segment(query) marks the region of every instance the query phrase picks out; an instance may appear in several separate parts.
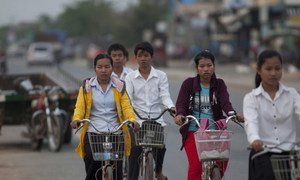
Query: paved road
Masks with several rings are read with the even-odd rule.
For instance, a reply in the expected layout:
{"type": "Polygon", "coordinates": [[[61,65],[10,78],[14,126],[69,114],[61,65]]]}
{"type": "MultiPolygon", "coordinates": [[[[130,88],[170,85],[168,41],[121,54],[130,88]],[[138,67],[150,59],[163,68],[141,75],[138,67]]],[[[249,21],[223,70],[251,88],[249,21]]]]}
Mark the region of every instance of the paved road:
{"type": "MultiPolygon", "coordinates": [[[[28,142],[24,139],[20,138],[19,133],[26,127],[18,126],[6,126],[3,130],[3,134],[0,138],[0,179],[18,180],[22,180],[26,179],[31,180],[54,180],[52,179],[60,180],[83,179],[84,175],[84,164],[74,152],[74,148],[78,142],[78,137],[74,138],[71,144],[63,146],[62,151],[58,153],[49,153],[46,146],[40,153],[31,151],[28,142]]],[[[180,138],[177,126],[173,124],[171,119],[166,117],[170,123],[170,127],[168,132],[167,145],[168,148],[166,156],[164,169],[170,180],[180,180],[185,179],[186,175],[187,163],[184,151],[179,151],[180,143],[180,138]]],[[[246,149],[247,145],[244,131],[236,126],[229,126],[234,131],[230,162],[226,175],[226,179],[247,180],[247,159],[248,153],[246,149]]],[[[229,83],[229,88],[231,95],[232,102],[238,111],[242,112],[242,99],[244,95],[251,87],[238,86],[237,81],[233,81],[234,77],[234,72],[232,68],[227,66],[217,69],[220,75],[224,76],[225,81],[229,83]]],[[[173,64],[172,69],[163,69],[167,72],[170,82],[170,88],[172,99],[176,100],[180,85],[183,79],[194,74],[193,69],[183,68],[178,68],[178,64],[173,64]]],[[[63,64],[62,67],[70,73],[81,79],[89,77],[93,74],[92,70],[87,70],[84,62],[80,61],[72,62],[70,61],[63,64]]],[[[33,67],[28,69],[22,62],[12,61],[14,67],[10,69],[16,73],[29,72],[37,70],[33,67]]],[[[37,68],[43,72],[50,71],[55,75],[55,68],[43,67],[37,68]]],[[[241,77],[246,75],[242,73],[241,77]]],[[[246,76],[250,79],[249,75],[246,76]]]]}

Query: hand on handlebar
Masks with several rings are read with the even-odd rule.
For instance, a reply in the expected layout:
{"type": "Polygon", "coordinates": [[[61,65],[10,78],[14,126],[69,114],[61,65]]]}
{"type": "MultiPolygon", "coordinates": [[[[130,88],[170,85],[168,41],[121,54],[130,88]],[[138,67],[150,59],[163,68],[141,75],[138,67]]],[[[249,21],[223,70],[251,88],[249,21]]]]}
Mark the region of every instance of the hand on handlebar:
{"type": "Polygon", "coordinates": [[[82,122],[79,120],[73,120],[72,122],[71,120],[70,126],[74,129],[78,129],[83,122],[82,122]]]}
{"type": "Polygon", "coordinates": [[[263,146],[264,146],[263,142],[261,140],[257,139],[258,140],[254,140],[250,145],[250,148],[254,149],[256,152],[261,151],[263,150],[263,146]]]}
{"type": "Polygon", "coordinates": [[[174,119],[174,121],[177,125],[181,126],[184,122],[185,121],[185,117],[182,115],[177,115],[174,119]]]}
{"type": "Polygon", "coordinates": [[[238,122],[240,123],[244,123],[244,119],[243,115],[241,115],[238,113],[236,113],[236,117],[238,122]]]}
{"type": "Polygon", "coordinates": [[[135,121],[132,121],[133,125],[133,130],[135,133],[138,132],[139,128],[139,124],[135,121]]]}

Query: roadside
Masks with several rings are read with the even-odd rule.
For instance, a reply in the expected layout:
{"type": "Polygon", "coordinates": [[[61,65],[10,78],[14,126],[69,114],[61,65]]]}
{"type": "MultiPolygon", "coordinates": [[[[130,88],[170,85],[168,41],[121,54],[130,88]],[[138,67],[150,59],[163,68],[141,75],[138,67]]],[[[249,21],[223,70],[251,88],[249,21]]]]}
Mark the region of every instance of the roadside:
{"type": "MultiPolygon", "coordinates": [[[[246,66],[241,64],[233,63],[226,64],[216,64],[216,72],[217,76],[223,79],[226,83],[229,86],[246,90],[250,90],[254,88],[254,80],[256,72],[254,66],[246,66]]],[[[195,69],[193,65],[190,61],[186,60],[170,60],[168,68],[157,68],[163,70],[167,74],[170,79],[174,79],[182,81],[188,77],[193,77],[196,73],[195,69]]],[[[285,85],[290,86],[296,88],[300,93],[300,70],[290,72],[285,68],[283,74],[282,81],[285,85]]],[[[84,67],[82,68],[87,68],[87,64],[85,59],[77,59],[69,63],[75,63],[79,66],[84,67]]],[[[137,64],[134,62],[127,62],[127,66],[133,69],[137,69],[137,64]]],[[[91,68],[91,72],[93,71],[91,68]]]]}

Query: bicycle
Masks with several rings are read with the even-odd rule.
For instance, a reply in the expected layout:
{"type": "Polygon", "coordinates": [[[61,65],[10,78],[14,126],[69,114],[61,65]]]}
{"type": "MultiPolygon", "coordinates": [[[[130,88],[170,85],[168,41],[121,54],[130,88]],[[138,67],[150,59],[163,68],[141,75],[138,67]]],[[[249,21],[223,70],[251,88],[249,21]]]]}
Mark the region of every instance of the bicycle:
{"type": "Polygon", "coordinates": [[[136,146],[138,146],[142,147],[142,155],[140,160],[139,161],[139,179],[148,180],[153,180],[154,178],[154,160],[152,148],[163,148],[165,145],[166,135],[166,129],[165,131],[166,126],[164,126],[158,122],[156,121],[161,118],[164,113],[168,111],[172,117],[174,117],[174,113],[171,109],[165,108],[157,117],[153,118],[150,115],[150,113],[148,113],[147,117],[142,117],[134,108],[134,111],[137,116],[140,120],[137,120],[142,124],[137,133],[135,133],[135,138],[136,146]]]}
{"type": "MultiPolygon", "coordinates": [[[[234,122],[243,127],[236,119],[235,112],[232,111],[228,113],[230,115],[224,120],[220,120],[214,123],[220,128],[217,130],[210,130],[205,127],[199,131],[199,130],[194,133],[194,135],[198,157],[202,164],[202,174],[201,176],[203,180],[221,180],[222,176],[221,172],[225,172],[229,158],[230,153],[231,139],[232,131],[227,130],[227,125],[230,120],[234,122]]],[[[198,119],[191,115],[187,115],[189,116],[184,117],[184,122],[181,127],[185,126],[191,121],[195,121],[200,130],[202,128],[198,119]]]]}
{"type": "MultiPolygon", "coordinates": [[[[124,137],[124,132],[120,129],[125,125],[129,125],[132,123],[130,120],[126,120],[119,125],[115,130],[107,132],[99,131],[95,126],[91,120],[87,119],[77,121],[78,125],[86,122],[92,125],[92,126],[96,131],[98,133],[87,132],[88,137],[93,158],[94,161],[101,161],[101,168],[98,169],[95,174],[95,179],[97,180],[99,171],[102,170],[102,180],[114,180],[114,174],[113,176],[114,169],[117,173],[117,167],[116,163],[123,160],[124,154],[124,144],[125,146],[124,137]]],[[[80,126],[75,133],[76,133],[84,126],[80,126]]],[[[124,174],[123,176],[122,178],[124,178],[124,174]]]]}
{"type": "Polygon", "coordinates": [[[258,157],[268,153],[274,153],[274,151],[278,152],[279,153],[285,152],[287,153],[279,154],[272,154],[270,157],[272,167],[274,175],[276,180],[299,180],[300,178],[300,150],[299,143],[282,142],[278,145],[271,147],[264,145],[263,150],[257,153],[250,158],[253,160],[258,157]],[[286,151],[279,147],[281,145],[285,143],[290,143],[291,145],[291,150],[290,152],[286,151]]]}

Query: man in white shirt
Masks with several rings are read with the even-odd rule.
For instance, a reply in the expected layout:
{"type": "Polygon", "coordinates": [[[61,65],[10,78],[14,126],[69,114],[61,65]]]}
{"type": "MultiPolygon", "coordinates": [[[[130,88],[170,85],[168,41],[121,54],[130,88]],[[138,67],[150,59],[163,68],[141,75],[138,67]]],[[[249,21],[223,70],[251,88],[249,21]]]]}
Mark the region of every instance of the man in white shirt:
{"type": "MultiPolygon", "coordinates": [[[[135,57],[139,66],[138,69],[128,74],[125,79],[126,83],[126,89],[131,101],[134,108],[141,116],[146,117],[145,115],[150,112],[153,117],[157,116],[161,111],[159,104],[163,104],[165,107],[170,108],[175,112],[175,107],[170,97],[168,80],[165,73],[152,67],[151,65],[153,54],[153,48],[151,44],[147,42],[142,42],[137,44],[134,50],[135,57]]],[[[139,166],[138,159],[141,154],[142,150],[140,147],[135,146],[132,147],[131,154],[129,160],[129,179],[134,180],[138,180],[139,166]]],[[[156,156],[156,176],[158,180],[163,180],[167,179],[162,172],[163,159],[165,154],[166,148],[157,149],[155,158],[156,156]]],[[[159,119],[159,123],[163,123],[163,119],[159,119]]]]}
{"type": "Polygon", "coordinates": [[[128,53],[124,46],[120,44],[116,43],[111,45],[110,45],[108,49],[108,55],[112,58],[113,62],[113,68],[112,77],[116,77],[120,79],[121,80],[125,81],[125,78],[127,74],[133,71],[133,70],[125,66],[126,62],[128,59],[128,53]]]}

